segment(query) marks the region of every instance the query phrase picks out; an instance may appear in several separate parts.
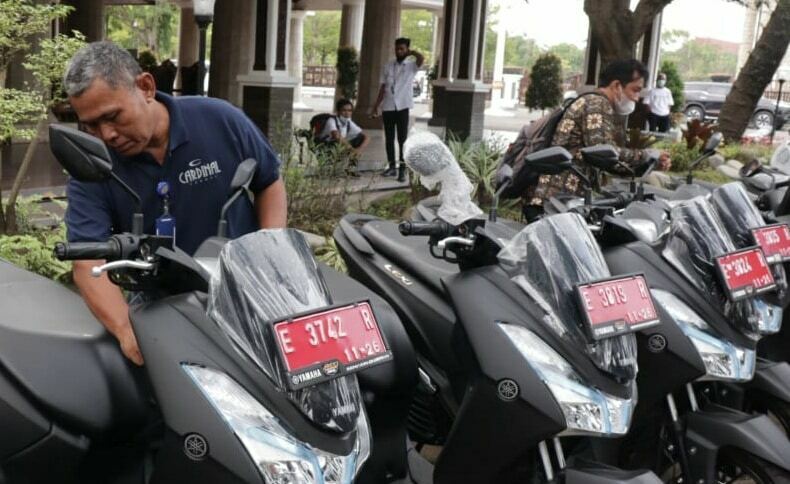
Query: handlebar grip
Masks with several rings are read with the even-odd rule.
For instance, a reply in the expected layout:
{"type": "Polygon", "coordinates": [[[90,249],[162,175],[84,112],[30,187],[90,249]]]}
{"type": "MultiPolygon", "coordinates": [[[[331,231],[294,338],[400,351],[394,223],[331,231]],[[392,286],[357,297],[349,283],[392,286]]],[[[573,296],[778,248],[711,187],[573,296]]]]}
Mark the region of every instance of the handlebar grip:
{"type": "Polygon", "coordinates": [[[616,209],[620,209],[624,208],[633,201],[633,195],[629,193],[622,193],[613,198],[609,198],[601,199],[593,201],[592,205],[597,206],[612,207],[616,209]]]}
{"type": "Polygon", "coordinates": [[[437,221],[435,222],[418,222],[404,221],[399,224],[399,230],[402,235],[407,236],[440,236],[447,233],[447,227],[445,223],[437,221]]]}
{"type": "Polygon", "coordinates": [[[68,260],[89,260],[112,259],[120,257],[120,248],[118,243],[111,239],[105,242],[77,242],[73,243],[61,242],[56,243],[54,250],[54,254],[56,258],[63,261],[68,260]]]}

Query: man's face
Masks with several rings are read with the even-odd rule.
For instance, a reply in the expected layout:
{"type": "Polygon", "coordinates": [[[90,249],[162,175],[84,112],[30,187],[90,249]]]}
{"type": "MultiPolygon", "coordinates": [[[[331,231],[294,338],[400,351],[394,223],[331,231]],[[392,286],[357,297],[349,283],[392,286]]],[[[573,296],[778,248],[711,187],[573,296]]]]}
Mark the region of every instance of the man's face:
{"type": "Polygon", "coordinates": [[[149,104],[154,102],[155,87],[149,86],[148,73],[138,77],[134,88],[122,87],[113,88],[101,79],[94,80],[87,90],[79,96],[70,97],[69,100],[83,126],[87,132],[101,139],[110,147],[124,156],[131,156],[141,153],[149,144],[154,132],[154,123],[149,121],[149,104]]]}
{"type": "Polygon", "coordinates": [[[408,54],[409,50],[409,47],[405,44],[396,44],[395,47],[395,53],[396,57],[398,60],[402,60],[406,58],[408,54]]]}
{"type": "Polygon", "coordinates": [[[342,106],[338,112],[338,115],[345,118],[351,118],[353,112],[353,108],[351,104],[347,104],[343,106],[342,106]]]}
{"type": "MultiPolygon", "coordinates": [[[[640,94],[644,86],[644,78],[639,78],[634,80],[623,86],[623,92],[626,97],[631,100],[637,102],[639,101],[640,94]]],[[[614,81],[617,82],[619,85],[619,81],[614,81]]]]}

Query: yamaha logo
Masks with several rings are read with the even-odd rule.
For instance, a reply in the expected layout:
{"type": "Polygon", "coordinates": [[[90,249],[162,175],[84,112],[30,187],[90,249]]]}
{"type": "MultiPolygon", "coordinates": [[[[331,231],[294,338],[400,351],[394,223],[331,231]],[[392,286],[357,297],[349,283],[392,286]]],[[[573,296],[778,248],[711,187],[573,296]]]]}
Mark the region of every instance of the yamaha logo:
{"type": "Polygon", "coordinates": [[[188,458],[195,461],[202,461],[208,453],[208,444],[204,437],[196,433],[192,433],[185,436],[183,447],[184,452],[188,458]]]}
{"type": "Polygon", "coordinates": [[[665,350],[667,343],[666,338],[661,334],[657,333],[652,335],[648,338],[647,346],[649,351],[655,353],[659,353],[665,350]]]}
{"type": "Polygon", "coordinates": [[[513,401],[518,397],[519,393],[519,386],[514,380],[510,379],[502,379],[498,384],[497,389],[499,398],[505,401],[513,401]]]}

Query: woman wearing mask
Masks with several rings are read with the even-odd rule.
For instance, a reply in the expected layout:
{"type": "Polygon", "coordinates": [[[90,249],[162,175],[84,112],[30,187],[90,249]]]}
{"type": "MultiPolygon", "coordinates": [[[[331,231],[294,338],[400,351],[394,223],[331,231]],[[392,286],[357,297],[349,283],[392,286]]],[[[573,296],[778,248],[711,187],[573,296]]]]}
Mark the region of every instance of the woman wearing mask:
{"type": "Polygon", "coordinates": [[[666,74],[660,73],[657,78],[656,87],[650,91],[644,101],[650,111],[648,117],[649,131],[668,132],[670,125],[670,114],[671,108],[674,104],[672,93],[666,86],[666,74]]]}
{"type": "MultiPolygon", "coordinates": [[[[608,144],[618,147],[620,154],[620,161],[629,166],[643,160],[645,153],[641,150],[626,148],[625,117],[634,111],[636,105],[649,73],[641,62],[632,59],[614,61],[604,68],[600,75],[599,87],[593,92],[580,96],[567,109],[558,124],[551,145],[564,147],[573,155],[577,164],[582,165],[580,150],[585,147],[603,144],[608,144]]],[[[530,220],[541,214],[544,201],[559,193],[572,193],[581,194],[583,189],[579,178],[569,171],[556,175],[542,175],[535,186],[529,189],[525,195],[523,208],[525,217],[530,220]]],[[[672,165],[667,153],[662,153],[657,169],[668,170],[672,165]]]]}

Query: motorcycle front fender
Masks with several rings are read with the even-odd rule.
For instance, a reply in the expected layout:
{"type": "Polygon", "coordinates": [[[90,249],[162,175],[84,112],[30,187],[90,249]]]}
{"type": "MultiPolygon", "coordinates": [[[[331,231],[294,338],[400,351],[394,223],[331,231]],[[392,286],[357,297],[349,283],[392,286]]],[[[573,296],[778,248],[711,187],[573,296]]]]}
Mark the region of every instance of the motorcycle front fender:
{"type": "Polygon", "coordinates": [[[733,447],[747,452],[790,472],[790,441],[784,431],[780,428],[766,415],[753,415],[718,405],[710,404],[703,410],[689,413],[686,417],[686,437],[689,462],[695,480],[704,477],[706,482],[716,482],[716,462],[719,451],[725,447],[733,447]]]}
{"type": "Polygon", "coordinates": [[[653,472],[645,470],[623,470],[597,463],[577,462],[576,465],[569,467],[564,470],[564,484],[658,484],[662,482],[653,472]]]}

